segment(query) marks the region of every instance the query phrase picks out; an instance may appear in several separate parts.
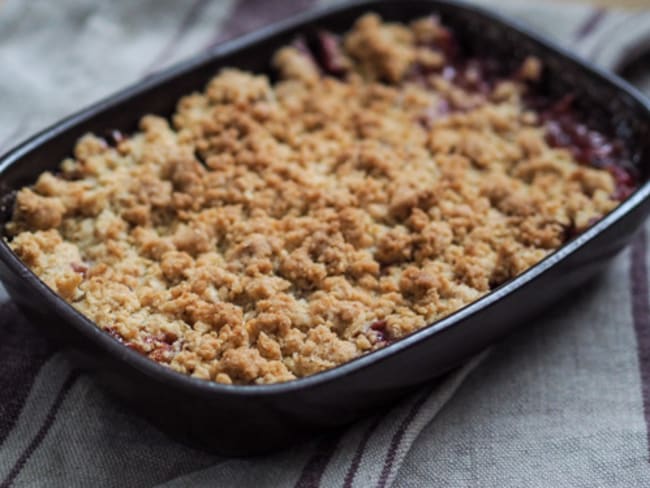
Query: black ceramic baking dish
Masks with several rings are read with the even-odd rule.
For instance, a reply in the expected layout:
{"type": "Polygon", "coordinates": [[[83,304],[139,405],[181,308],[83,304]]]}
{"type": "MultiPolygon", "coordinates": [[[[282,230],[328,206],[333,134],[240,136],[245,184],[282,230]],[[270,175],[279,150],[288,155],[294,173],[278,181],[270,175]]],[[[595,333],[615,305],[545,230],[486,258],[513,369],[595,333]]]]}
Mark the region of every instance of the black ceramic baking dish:
{"type": "Polygon", "coordinates": [[[0,227],[10,218],[14,190],[33,182],[42,171],[54,169],[70,152],[77,138],[89,131],[100,133],[112,128],[125,132],[134,130],[140,117],[147,113],[170,115],[180,96],[202,88],[221,66],[234,66],[258,72],[270,72],[269,61],[273,52],[300,34],[322,27],[336,32],[347,30],[358,16],[372,9],[387,20],[406,21],[436,12],[469,49],[486,49],[505,59],[521,59],[529,53],[538,56],[548,68],[543,87],[552,97],[569,91],[578,93],[578,108],[594,124],[609,127],[627,146],[641,177],[641,187],[606,217],[528,271],[456,313],[382,349],[325,372],[283,384],[252,386],[229,386],[187,377],[160,365],[127,348],[92,324],[42,283],[11,251],[3,239],[0,243],[0,278],[23,311],[42,327],[43,332],[69,347],[81,366],[94,371],[97,380],[161,428],[188,442],[222,453],[239,455],[263,452],[283,446],[324,429],[345,424],[391,402],[422,383],[444,373],[549,306],[604,267],[608,260],[625,246],[650,210],[650,107],[648,101],[620,79],[595,69],[513,23],[477,8],[444,1],[411,0],[361,2],[307,13],[222,45],[208,53],[137,84],[45,130],[0,159],[0,227]]]}

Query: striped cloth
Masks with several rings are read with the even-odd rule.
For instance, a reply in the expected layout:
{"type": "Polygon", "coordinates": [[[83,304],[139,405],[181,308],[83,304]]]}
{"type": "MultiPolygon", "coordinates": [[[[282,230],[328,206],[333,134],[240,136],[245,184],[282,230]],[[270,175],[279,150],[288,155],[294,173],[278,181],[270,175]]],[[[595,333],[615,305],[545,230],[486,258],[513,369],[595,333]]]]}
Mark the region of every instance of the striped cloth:
{"type": "MultiPolygon", "coordinates": [[[[21,316],[0,288],[0,462],[0,487],[19,486],[111,486],[366,487],[456,486],[473,487],[540,486],[575,487],[612,486],[650,486],[649,442],[650,408],[650,312],[648,290],[647,228],[605,273],[540,319],[456,372],[425,387],[414,396],[347,429],[273,455],[251,459],[227,459],[198,451],[174,442],[107,396],[86,374],[77,371],[64,352],[54,348],[21,316]]],[[[0,0],[0,152],[60,117],[168,65],[230,37],[319,3],[314,0],[154,0],[99,2],[91,0],[0,0]]],[[[591,9],[586,6],[501,1],[498,7],[605,67],[621,69],[649,43],[650,15],[591,9]]]]}

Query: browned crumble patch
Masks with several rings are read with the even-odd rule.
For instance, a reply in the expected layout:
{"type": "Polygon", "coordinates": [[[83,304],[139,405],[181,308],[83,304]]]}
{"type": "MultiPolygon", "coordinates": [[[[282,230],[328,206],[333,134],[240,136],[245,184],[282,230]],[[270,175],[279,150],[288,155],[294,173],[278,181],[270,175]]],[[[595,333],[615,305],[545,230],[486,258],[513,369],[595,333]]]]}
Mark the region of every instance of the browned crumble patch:
{"type": "MultiPolygon", "coordinates": [[[[158,117],[144,116],[137,134],[117,138],[111,146],[92,134],[83,137],[57,174],[43,173],[34,186],[18,192],[13,220],[7,227],[12,249],[37,275],[98,326],[136,350],[182,373],[223,383],[255,384],[287,381],[331,368],[391,342],[459,309],[538,262],[567,239],[569,229],[583,229],[616,206],[614,181],[608,172],[578,164],[569,151],[550,147],[536,117],[521,103],[525,80],[538,77],[542,67],[531,58],[522,65],[519,81],[502,81],[486,94],[451,84],[440,72],[450,50],[449,32],[430,18],[407,25],[382,23],[376,15],[364,15],[342,40],[343,51],[326,53],[343,76],[324,76],[312,58],[296,47],[284,47],[274,59],[282,80],[271,86],[267,77],[226,68],[210,82],[204,92],[188,95],[179,102],[172,125],[158,117]],[[426,68],[426,84],[412,76],[415,65],[426,68]]],[[[333,40],[325,37],[326,49],[334,50],[333,40]]]]}

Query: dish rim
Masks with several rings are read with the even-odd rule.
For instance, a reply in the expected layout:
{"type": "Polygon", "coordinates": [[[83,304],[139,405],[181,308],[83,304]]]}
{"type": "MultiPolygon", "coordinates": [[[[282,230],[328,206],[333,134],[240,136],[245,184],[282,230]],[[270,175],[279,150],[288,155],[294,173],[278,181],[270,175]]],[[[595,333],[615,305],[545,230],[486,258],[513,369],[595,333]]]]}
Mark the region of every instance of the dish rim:
{"type": "MultiPolygon", "coordinates": [[[[37,292],[38,298],[49,302],[61,318],[87,337],[94,345],[148,377],[165,383],[174,388],[202,395],[224,394],[245,397],[276,396],[313,388],[340,379],[388,358],[448,329],[470,316],[490,307],[503,297],[522,287],[577,251],[650,197],[650,178],[598,222],[516,277],[452,313],[386,346],[355,358],[345,363],[312,375],[280,383],[244,385],[228,385],[193,377],[176,371],[134,351],[110,336],[91,320],[83,315],[50,288],[18,258],[8,245],[4,238],[0,238],[0,260],[19,279],[24,281],[37,292]]],[[[67,130],[107,109],[128,101],[155,87],[203,65],[257,43],[280,32],[318,21],[322,17],[347,10],[387,3],[387,0],[355,0],[347,3],[308,10],[221,44],[130,85],[51,125],[0,156],[0,176],[29,152],[67,130]]],[[[417,0],[431,4],[432,10],[441,5],[474,12],[549,49],[564,62],[572,63],[610,84],[627,95],[650,116],[650,100],[624,80],[573,54],[558,44],[531,30],[517,21],[481,7],[453,0],[417,0]]]]}

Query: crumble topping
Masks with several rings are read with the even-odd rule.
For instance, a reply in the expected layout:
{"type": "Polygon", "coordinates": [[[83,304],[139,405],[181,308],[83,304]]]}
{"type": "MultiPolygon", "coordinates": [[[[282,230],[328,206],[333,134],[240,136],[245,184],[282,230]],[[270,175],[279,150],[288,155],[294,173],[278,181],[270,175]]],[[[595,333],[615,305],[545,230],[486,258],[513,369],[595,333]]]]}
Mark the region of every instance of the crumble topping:
{"type": "MultiPolygon", "coordinates": [[[[12,221],[6,227],[11,248],[49,286],[113,337],[143,354],[182,373],[223,383],[256,384],[286,381],[326,370],[383,346],[453,312],[530,267],[615,207],[629,189],[618,184],[629,175],[583,163],[574,149],[567,117],[557,122],[558,107],[544,111],[531,109],[525,96],[544,69],[536,58],[528,58],[513,76],[486,81],[479,64],[461,63],[453,34],[432,16],[407,25],[382,22],[377,15],[367,14],[342,39],[328,32],[319,33],[317,51],[301,40],[279,50],[273,61],[281,79],[273,85],[267,76],[224,68],[203,91],[181,98],[171,122],[155,116],[142,117],[139,131],[127,137],[115,132],[109,141],[89,133],[78,141],[72,157],[62,162],[58,173],[43,173],[35,184],[18,192],[12,221]]],[[[605,137],[585,128],[590,138],[605,137]]]]}

